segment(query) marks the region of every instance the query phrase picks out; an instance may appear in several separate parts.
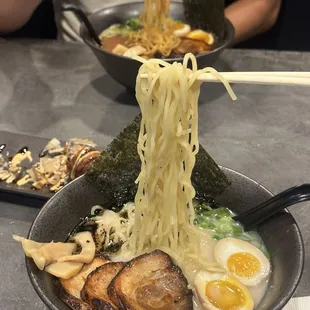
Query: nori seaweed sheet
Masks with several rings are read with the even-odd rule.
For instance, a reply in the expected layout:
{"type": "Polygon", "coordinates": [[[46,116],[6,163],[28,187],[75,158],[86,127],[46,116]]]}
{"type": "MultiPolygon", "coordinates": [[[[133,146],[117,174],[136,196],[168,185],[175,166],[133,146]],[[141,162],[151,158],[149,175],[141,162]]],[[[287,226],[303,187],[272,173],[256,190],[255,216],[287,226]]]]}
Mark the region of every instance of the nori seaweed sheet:
{"type": "Polygon", "coordinates": [[[183,0],[185,18],[192,28],[197,28],[211,32],[215,34],[219,41],[223,40],[224,35],[225,25],[225,17],[224,13],[225,5],[225,0],[183,0]]]}
{"type": "MultiPolygon", "coordinates": [[[[133,122],[124,129],[99,156],[86,174],[86,178],[103,194],[105,206],[107,208],[111,208],[115,210],[120,210],[124,204],[129,201],[133,201],[137,190],[137,185],[135,181],[139,174],[141,166],[140,158],[137,152],[137,143],[140,127],[141,115],[138,115],[133,122]]],[[[202,202],[212,202],[213,198],[220,194],[230,185],[225,175],[202,146],[200,144],[199,152],[196,157],[196,164],[193,170],[192,177],[192,181],[196,191],[196,199],[202,202]]]]}
{"type": "Polygon", "coordinates": [[[118,212],[126,202],[133,201],[137,190],[137,185],[135,181],[141,169],[141,163],[140,158],[137,152],[137,140],[139,132],[141,118],[140,114],[135,120],[122,131],[101,154],[95,161],[86,174],[86,178],[102,193],[105,201],[104,207],[114,209],[118,212]]]}

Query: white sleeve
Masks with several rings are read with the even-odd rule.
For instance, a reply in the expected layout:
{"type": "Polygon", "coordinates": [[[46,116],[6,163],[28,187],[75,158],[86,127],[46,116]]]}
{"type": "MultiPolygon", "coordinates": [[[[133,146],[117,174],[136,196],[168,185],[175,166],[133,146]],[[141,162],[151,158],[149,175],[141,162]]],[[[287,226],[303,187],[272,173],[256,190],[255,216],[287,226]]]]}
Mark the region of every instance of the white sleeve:
{"type": "Polygon", "coordinates": [[[67,42],[69,37],[69,41],[78,41],[82,42],[82,40],[79,34],[80,24],[79,20],[76,17],[72,12],[63,12],[62,18],[60,22],[61,32],[61,33],[66,35],[65,40],[67,42]]]}

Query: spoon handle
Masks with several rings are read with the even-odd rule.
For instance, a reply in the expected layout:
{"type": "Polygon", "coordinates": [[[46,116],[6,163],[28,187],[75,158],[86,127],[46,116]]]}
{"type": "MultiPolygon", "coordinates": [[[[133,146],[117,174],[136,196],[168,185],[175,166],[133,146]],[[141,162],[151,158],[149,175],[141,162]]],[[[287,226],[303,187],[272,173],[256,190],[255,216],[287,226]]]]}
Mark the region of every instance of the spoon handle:
{"type": "Polygon", "coordinates": [[[62,11],[70,11],[74,13],[85,25],[92,39],[93,38],[99,46],[102,46],[102,44],[92,25],[89,20],[86,14],[81,8],[76,5],[67,3],[64,3],[62,6],[62,11]]]}
{"type": "Polygon", "coordinates": [[[278,194],[270,199],[266,201],[254,208],[248,211],[234,217],[234,221],[235,220],[241,223],[246,231],[250,230],[269,218],[280,211],[286,208],[295,204],[310,200],[310,184],[306,183],[301,185],[290,188],[278,194]]]}

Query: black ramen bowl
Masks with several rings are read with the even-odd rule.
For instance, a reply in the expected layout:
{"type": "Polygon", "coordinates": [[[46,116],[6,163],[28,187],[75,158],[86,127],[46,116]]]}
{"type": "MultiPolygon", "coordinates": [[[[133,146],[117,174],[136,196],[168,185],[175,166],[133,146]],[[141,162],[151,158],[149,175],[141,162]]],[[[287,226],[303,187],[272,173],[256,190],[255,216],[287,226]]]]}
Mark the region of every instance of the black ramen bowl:
{"type": "MultiPolygon", "coordinates": [[[[292,296],[298,285],[302,273],[304,261],[304,249],[301,234],[295,220],[289,212],[281,212],[258,227],[258,231],[266,245],[271,256],[272,272],[269,287],[259,309],[270,310],[281,310],[292,296]]],[[[49,200],[42,209],[33,223],[29,233],[28,238],[39,242],[64,241],[73,228],[90,212],[91,207],[101,203],[103,197],[84,177],[80,177],[66,186],[49,200]]],[[[223,168],[225,173],[232,183],[230,187],[222,196],[217,198],[217,202],[237,213],[241,213],[270,198],[272,194],[264,187],[248,177],[229,169],[223,168]]],[[[57,294],[57,289],[54,284],[53,277],[45,272],[39,271],[31,259],[26,258],[27,269],[31,281],[37,293],[49,308],[55,310],[69,310],[68,306],[63,302],[57,294]]]]}
{"type": "MultiPolygon", "coordinates": [[[[111,77],[131,91],[135,90],[136,77],[141,64],[137,61],[130,58],[113,54],[104,50],[96,44],[89,34],[84,25],[82,25],[80,31],[81,36],[86,44],[90,47],[102,66],[111,77]]],[[[90,15],[89,19],[95,30],[98,35],[105,29],[116,23],[121,23],[133,17],[138,17],[144,5],[143,2],[134,2],[130,3],[117,5],[104,9],[90,15]]],[[[226,47],[232,42],[234,35],[234,27],[226,18],[224,37],[222,41],[218,43],[217,48],[205,54],[198,55],[197,58],[198,67],[203,68],[214,64],[224,49],[226,47]]],[[[185,21],[183,5],[184,4],[172,2],[171,5],[171,14],[174,19],[185,21]]],[[[171,63],[177,61],[181,62],[183,58],[170,58],[165,60],[171,63]]]]}

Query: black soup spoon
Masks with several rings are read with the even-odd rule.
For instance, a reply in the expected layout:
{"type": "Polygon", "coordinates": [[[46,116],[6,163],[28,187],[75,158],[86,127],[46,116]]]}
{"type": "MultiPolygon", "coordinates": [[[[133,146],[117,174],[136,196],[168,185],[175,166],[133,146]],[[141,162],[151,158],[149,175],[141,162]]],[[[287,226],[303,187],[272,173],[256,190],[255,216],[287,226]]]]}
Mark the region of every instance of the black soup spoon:
{"type": "Polygon", "coordinates": [[[102,46],[102,43],[88,18],[86,13],[79,7],[73,4],[66,3],[62,5],[62,11],[69,11],[73,12],[80,21],[84,24],[88,31],[92,39],[100,46],[102,46]]]}
{"type": "Polygon", "coordinates": [[[306,183],[288,189],[280,193],[257,206],[250,210],[238,215],[234,216],[233,219],[243,225],[245,231],[249,231],[275,214],[284,209],[290,206],[306,201],[310,200],[310,183],[306,183]]]}

